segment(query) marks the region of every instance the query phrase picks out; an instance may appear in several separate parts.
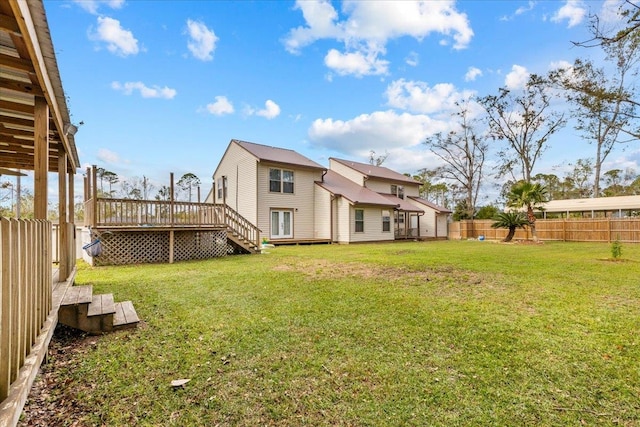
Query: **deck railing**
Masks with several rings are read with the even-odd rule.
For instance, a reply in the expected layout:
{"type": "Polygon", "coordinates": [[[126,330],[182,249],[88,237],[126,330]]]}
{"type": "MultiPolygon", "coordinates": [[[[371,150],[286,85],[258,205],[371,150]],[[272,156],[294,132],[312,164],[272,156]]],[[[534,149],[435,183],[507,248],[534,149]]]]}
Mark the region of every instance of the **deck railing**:
{"type": "Polygon", "coordinates": [[[232,233],[257,246],[259,245],[259,229],[253,224],[237,212],[225,204],[216,204],[195,202],[139,200],[127,199],[97,198],[97,200],[89,199],[85,202],[85,225],[92,227],[184,227],[213,226],[225,227],[232,233]]]}
{"type": "Polygon", "coordinates": [[[51,243],[52,229],[51,222],[43,220],[20,220],[0,218],[0,322],[1,326],[0,331],[0,402],[7,398],[12,383],[17,380],[19,371],[22,367],[45,322],[52,307],[52,258],[51,243]]]}

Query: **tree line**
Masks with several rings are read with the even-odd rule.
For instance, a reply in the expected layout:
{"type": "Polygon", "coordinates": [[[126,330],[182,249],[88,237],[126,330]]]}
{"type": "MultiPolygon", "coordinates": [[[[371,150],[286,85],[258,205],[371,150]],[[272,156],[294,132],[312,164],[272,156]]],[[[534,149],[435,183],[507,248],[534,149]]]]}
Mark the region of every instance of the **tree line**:
{"type": "MultiPolygon", "coordinates": [[[[170,200],[171,194],[171,190],[169,186],[163,185],[156,189],[155,185],[151,183],[146,176],[122,179],[114,172],[98,167],[96,171],[98,197],[111,198],[117,198],[139,200],[151,200],[166,201],[170,200]]],[[[176,183],[174,190],[174,200],[180,200],[192,202],[201,183],[200,179],[193,173],[185,173],[176,183]]]]}

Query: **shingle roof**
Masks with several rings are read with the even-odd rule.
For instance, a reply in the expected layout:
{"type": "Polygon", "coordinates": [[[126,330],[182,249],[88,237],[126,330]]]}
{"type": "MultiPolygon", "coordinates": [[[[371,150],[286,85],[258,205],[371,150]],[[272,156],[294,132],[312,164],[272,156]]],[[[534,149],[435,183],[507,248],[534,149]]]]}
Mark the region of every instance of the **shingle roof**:
{"type": "Polygon", "coordinates": [[[268,161],[317,169],[325,170],[326,168],[302,155],[293,150],[280,148],[233,139],[231,142],[236,143],[260,160],[268,161]]]}
{"type": "Polygon", "coordinates": [[[443,207],[437,205],[425,199],[419,197],[409,196],[408,197],[408,198],[415,201],[436,211],[440,213],[452,213],[452,211],[443,207]]]}
{"type": "Polygon", "coordinates": [[[351,168],[368,177],[380,178],[410,184],[419,184],[419,182],[409,177],[382,166],[376,166],[369,164],[334,158],[333,157],[329,159],[351,168]]]}
{"type": "Polygon", "coordinates": [[[383,194],[379,194],[388,200],[388,201],[397,205],[398,209],[402,211],[413,212],[420,212],[424,213],[425,211],[413,205],[405,200],[398,197],[392,194],[383,194]]]}
{"type": "Polygon", "coordinates": [[[335,195],[340,195],[355,204],[372,205],[380,205],[384,206],[395,207],[397,203],[394,203],[383,196],[365,187],[360,186],[332,170],[328,170],[324,177],[322,182],[317,182],[318,185],[335,195]]]}

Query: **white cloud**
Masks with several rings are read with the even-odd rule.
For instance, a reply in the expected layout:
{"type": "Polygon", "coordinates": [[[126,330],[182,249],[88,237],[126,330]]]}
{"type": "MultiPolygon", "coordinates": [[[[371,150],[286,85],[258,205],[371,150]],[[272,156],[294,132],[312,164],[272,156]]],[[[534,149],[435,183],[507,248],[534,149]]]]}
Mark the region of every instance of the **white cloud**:
{"type": "Polygon", "coordinates": [[[602,22],[618,22],[622,19],[619,13],[620,7],[623,3],[623,0],[605,0],[602,5],[601,10],[597,15],[602,22]]]}
{"type": "Polygon", "coordinates": [[[409,54],[405,59],[406,64],[413,67],[417,66],[419,63],[419,57],[418,53],[412,51],[409,54]]]}
{"type": "Polygon", "coordinates": [[[432,33],[437,33],[453,39],[453,49],[462,49],[467,47],[473,37],[473,33],[466,15],[455,10],[455,2],[450,0],[444,1],[391,2],[385,1],[344,1],[342,11],[346,18],[340,22],[338,13],[329,2],[324,0],[308,1],[297,0],[295,8],[302,11],[306,25],[292,29],[284,40],[285,48],[292,53],[299,53],[302,48],[322,39],[333,39],[344,44],[344,53],[339,53],[336,49],[332,49],[324,60],[328,67],[336,66],[335,70],[340,74],[354,74],[360,76],[366,74],[386,74],[389,62],[380,60],[376,56],[386,54],[385,46],[388,40],[408,36],[421,40],[432,33]]]}
{"type": "Polygon", "coordinates": [[[188,43],[188,48],[194,57],[203,61],[210,61],[214,58],[212,54],[215,49],[218,38],[215,34],[214,31],[207,28],[205,24],[201,22],[193,21],[189,19],[187,22],[187,29],[190,39],[188,43]]]}
{"type": "Polygon", "coordinates": [[[112,89],[120,91],[127,95],[131,95],[134,91],[138,91],[143,98],[153,98],[172,99],[177,95],[177,91],[166,86],[164,87],[160,87],[156,85],[149,87],[141,82],[126,82],[122,84],[120,82],[114,81],[111,85],[112,89]]]}
{"type": "Polygon", "coordinates": [[[505,78],[505,87],[510,90],[522,88],[524,87],[528,79],[530,74],[525,67],[518,65],[512,65],[512,71],[507,74],[505,78]]]}
{"type": "Polygon", "coordinates": [[[109,17],[97,17],[97,28],[95,32],[90,33],[90,37],[95,40],[106,42],[108,51],[121,56],[135,55],[139,52],[138,41],[133,35],[131,31],[123,29],[119,21],[109,17]]]}
{"type": "Polygon", "coordinates": [[[522,6],[517,9],[516,8],[515,15],[520,15],[530,11],[534,9],[535,3],[534,1],[529,1],[527,5],[528,6],[522,6]]]}
{"type": "Polygon", "coordinates": [[[327,54],[325,58],[325,65],[340,75],[354,75],[357,77],[361,77],[365,75],[372,75],[387,74],[389,62],[378,58],[378,52],[376,51],[341,53],[335,49],[331,49],[327,54]]]}
{"type": "Polygon", "coordinates": [[[347,121],[329,119],[316,119],[312,124],[308,132],[310,138],[315,144],[350,155],[359,156],[365,156],[372,150],[379,152],[389,151],[400,148],[407,148],[419,145],[429,136],[448,129],[447,121],[437,121],[426,115],[414,115],[407,113],[398,114],[392,110],[375,112],[371,114],[364,114],[347,121]]]}
{"type": "Polygon", "coordinates": [[[478,68],[476,67],[469,67],[467,72],[464,77],[465,81],[475,81],[477,77],[479,77],[483,75],[482,71],[478,68]]]}
{"type": "Polygon", "coordinates": [[[418,81],[408,81],[401,79],[389,84],[385,93],[389,105],[393,107],[418,113],[440,113],[453,111],[456,108],[455,103],[469,98],[476,92],[468,91],[457,91],[453,84],[445,83],[441,83],[431,87],[426,83],[418,81]]]}
{"type": "Polygon", "coordinates": [[[275,102],[271,100],[267,100],[265,103],[265,108],[257,111],[254,113],[259,116],[264,117],[270,120],[280,115],[281,110],[279,106],[275,102]]]}
{"type": "Polygon", "coordinates": [[[97,157],[100,160],[105,163],[112,164],[116,164],[121,162],[120,157],[117,153],[114,152],[103,148],[98,150],[97,157]]]}
{"type": "Polygon", "coordinates": [[[224,96],[216,96],[215,98],[216,102],[207,104],[206,108],[209,113],[220,116],[226,114],[231,114],[235,111],[232,103],[224,96]]]}
{"type": "Polygon", "coordinates": [[[105,5],[110,8],[115,9],[120,9],[124,4],[126,0],[73,0],[76,4],[86,11],[92,14],[97,14],[100,6],[105,5]]]}
{"type": "Polygon", "coordinates": [[[566,0],[566,2],[561,8],[557,10],[555,14],[551,17],[551,21],[556,22],[561,22],[568,19],[568,27],[570,28],[575,26],[581,23],[586,15],[587,14],[587,10],[582,0],[566,0]]]}

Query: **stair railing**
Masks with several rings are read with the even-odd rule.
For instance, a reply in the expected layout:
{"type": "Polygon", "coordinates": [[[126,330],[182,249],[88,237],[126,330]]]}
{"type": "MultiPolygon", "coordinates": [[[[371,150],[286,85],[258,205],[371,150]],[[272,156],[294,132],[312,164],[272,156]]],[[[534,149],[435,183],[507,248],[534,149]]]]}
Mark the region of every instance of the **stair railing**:
{"type": "Polygon", "coordinates": [[[236,211],[227,205],[224,205],[225,213],[225,222],[229,230],[248,242],[255,250],[260,246],[260,229],[236,211]]]}

